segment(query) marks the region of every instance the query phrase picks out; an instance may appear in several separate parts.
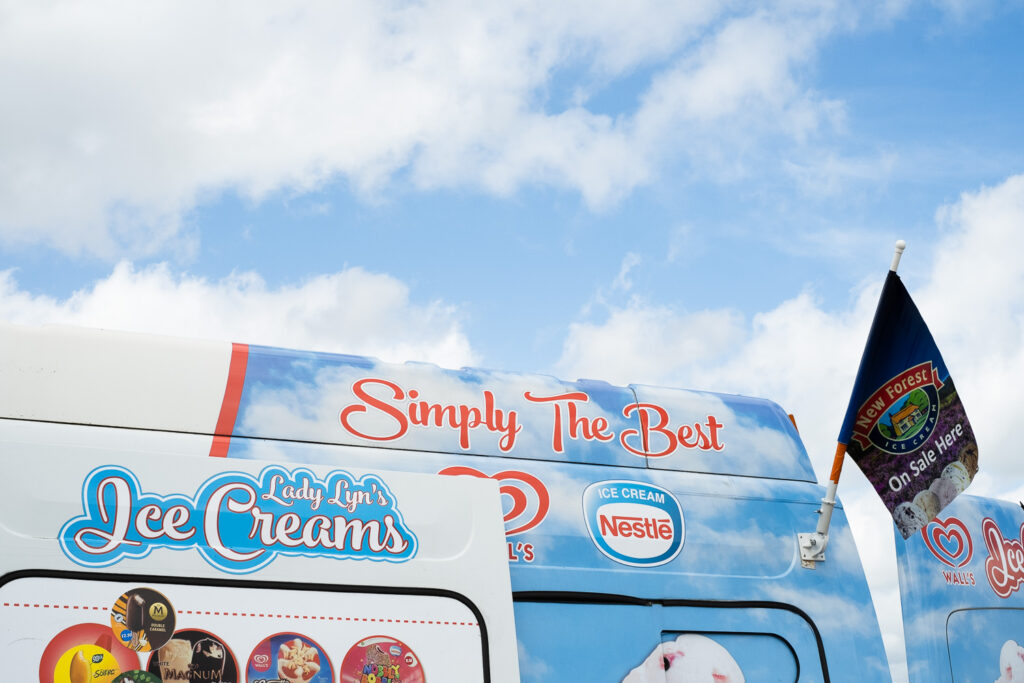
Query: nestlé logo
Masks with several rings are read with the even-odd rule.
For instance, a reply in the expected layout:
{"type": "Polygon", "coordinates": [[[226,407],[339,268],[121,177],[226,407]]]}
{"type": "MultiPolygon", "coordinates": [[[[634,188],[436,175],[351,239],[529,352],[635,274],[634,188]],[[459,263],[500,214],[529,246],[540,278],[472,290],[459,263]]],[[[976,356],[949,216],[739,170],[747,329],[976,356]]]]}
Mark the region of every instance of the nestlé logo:
{"type": "Polygon", "coordinates": [[[605,481],[594,483],[586,489],[583,496],[584,514],[591,538],[600,551],[614,561],[631,566],[658,566],[673,560],[680,551],[684,536],[684,524],[680,504],[670,492],[654,485],[635,481],[605,481]]]}

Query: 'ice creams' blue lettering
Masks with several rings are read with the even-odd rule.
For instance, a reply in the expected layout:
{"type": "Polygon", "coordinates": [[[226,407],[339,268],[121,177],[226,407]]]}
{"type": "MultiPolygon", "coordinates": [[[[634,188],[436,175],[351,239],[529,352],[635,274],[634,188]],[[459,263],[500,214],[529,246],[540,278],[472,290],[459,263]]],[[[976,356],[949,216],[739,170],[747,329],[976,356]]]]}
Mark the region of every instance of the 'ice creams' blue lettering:
{"type": "Polygon", "coordinates": [[[134,473],[122,467],[108,466],[91,471],[83,486],[83,515],[68,521],[60,531],[60,543],[65,555],[78,564],[90,567],[108,566],[127,558],[139,559],[158,546],[182,551],[194,547],[207,562],[226,573],[247,573],[265,566],[279,554],[404,562],[416,556],[417,538],[404,522],[392,492],[380,478],[370,474],[358,479],[338,469],[322,479],[308,469],[287,470],[278,466],[267,467],[257,476],[239,472],[221,473],[202,484],[193,498],[145,493],[134,473]]]}

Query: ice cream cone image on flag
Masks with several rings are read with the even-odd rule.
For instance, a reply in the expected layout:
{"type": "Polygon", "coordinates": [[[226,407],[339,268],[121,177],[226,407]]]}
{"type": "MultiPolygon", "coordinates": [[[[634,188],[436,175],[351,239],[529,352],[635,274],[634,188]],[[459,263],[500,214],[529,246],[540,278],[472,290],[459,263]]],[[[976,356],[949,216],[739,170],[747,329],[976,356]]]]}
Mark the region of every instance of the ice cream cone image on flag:
{"type": "Polygon", "coordinates": [[[91,680],[91,667],[82,650],[78,650],[71,659],[69,670],[69,679],[70,683],[89,683],[91,680]]]}

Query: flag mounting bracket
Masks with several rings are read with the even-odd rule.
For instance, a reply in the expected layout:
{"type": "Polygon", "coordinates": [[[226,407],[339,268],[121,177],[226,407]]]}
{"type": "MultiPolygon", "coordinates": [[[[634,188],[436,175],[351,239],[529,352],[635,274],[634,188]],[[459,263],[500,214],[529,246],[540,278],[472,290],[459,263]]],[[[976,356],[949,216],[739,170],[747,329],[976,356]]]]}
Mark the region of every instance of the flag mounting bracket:
{"type": "Polygon", "coordinates": [[[798,534],[801,560],[801,566],[806,569],[815,569],[816,563],[825,561],[825,552],[829,539],[828,531],[834,507],[836,503],[836,492],[839,475],[845,453],[845,447],[837,448],[832,477],[827,489],[825,498],[821,499],[821,507],[816,511],[819,516],[817,527],[814,532],[798,534]]]}
{"type": "Polygon", "coordinates": [[[811,533],[802,533],[798,534],[801,556],[801,566],[806,569],[816,569],[816,562],[825,561],[825,551],[828,541],[828,536],[815,532],[811,533]]]}

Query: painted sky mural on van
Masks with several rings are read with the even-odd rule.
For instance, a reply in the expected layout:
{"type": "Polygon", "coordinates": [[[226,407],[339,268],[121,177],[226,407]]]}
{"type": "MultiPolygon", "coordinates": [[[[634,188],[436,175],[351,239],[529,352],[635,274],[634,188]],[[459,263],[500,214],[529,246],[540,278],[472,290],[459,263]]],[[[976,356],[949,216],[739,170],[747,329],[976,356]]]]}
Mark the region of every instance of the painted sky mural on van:
{"type": "Polygon", "coordinates": [[[888,667],[861,564],[842,508],[835,513],[828,560],[812,572],[800,568],[796,533],[811,529],[822,493],[791,419],[774,403],[760,399],[638,386],[618,387],[597,381],[563,382],[553,378],[469,369],[452,371],[425,364],[388,365],[371,359],[248,347],[227,456],[495,478],[501,485],[523,681],[545,682],[569,672],[579,679],[639,682],[661,662],[660,682],[684,675],[682,651],[690,651],[689,665],[734,680],[857,680],[888,677],[888,667]]]}

